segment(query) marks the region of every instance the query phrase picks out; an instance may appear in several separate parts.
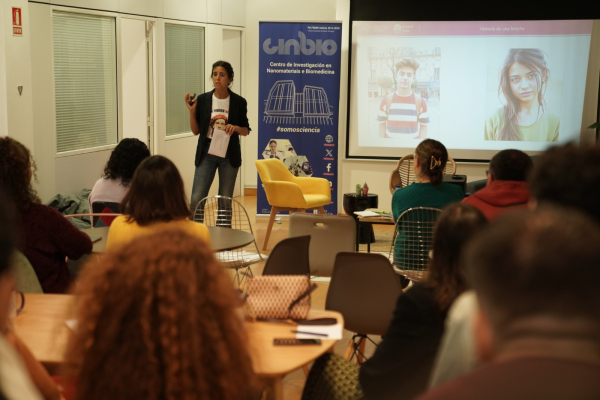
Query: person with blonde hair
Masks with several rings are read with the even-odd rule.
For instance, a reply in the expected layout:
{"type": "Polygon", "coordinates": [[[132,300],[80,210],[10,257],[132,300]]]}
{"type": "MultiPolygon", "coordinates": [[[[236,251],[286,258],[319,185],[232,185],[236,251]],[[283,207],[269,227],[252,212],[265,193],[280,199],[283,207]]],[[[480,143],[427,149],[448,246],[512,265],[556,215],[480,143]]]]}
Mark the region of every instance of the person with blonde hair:
{"type": "Polygon", "coordinates": [[[250,399],[254,393],[256,381],[248,351],[247,337],[242,320],[235,311],[241,304],[240,299],[207,243],[178,229],[166,229],[131,241],[128,245],[108,251],[103,258],[93,260],[83,272],[76,290],[78,327],[68,345],[66,358],[72,369],[67,373],[77,378],[74,400],[128,400],[133,399],[156,400],[189,400],[193,399],[232,400],[250,399]]]}

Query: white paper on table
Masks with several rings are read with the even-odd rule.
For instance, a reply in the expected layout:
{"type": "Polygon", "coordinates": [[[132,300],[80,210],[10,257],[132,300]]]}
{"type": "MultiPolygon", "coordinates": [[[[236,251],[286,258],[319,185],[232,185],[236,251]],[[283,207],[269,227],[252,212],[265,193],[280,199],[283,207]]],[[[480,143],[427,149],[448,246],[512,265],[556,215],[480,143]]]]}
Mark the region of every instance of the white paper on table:
{"type": "Polygon", "coordinates": [[[69,329],[70,329],[74,332],[76,331],[78,324],[78,320],[74,319],[68,319],[70,320],[66,320],[65,323],[69,329]]]}
{"type": "Polygon", "coordinates": [[[230,137],[224,130],[214,129],[212,134],[212,138],[208,153],[217,156],[221,157],[225,157],[229,142],[230,137]]]}
{"type": "Polygon", "coordinates": [[[296,328],[297,331],[308,332],[313,333],[326,334],[328,337],[315,335],[297,333],[296,336],[297,339],[311,339],[334,340],[338,340],[342,339],[342,325],[339,323],[332,325],[303,325],[299,324],[296,328]]]}
{"type": "Polygon", "coordinates": [[[354,214],[364,217],[378,217],[382,216],[382,215],[369,210],[364,210],[366,211],[355,211],[354,214]]]}

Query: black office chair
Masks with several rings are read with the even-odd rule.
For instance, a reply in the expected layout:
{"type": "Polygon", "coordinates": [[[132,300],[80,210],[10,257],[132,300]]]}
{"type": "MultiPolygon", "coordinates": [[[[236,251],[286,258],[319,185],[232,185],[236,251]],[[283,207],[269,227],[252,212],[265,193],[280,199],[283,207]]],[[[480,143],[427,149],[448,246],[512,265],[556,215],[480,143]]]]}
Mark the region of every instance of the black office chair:
{"type": "Polygon", "coordinates": [[[310,235],[288,238],[281,241],[274,247],[267,261],[263,271],[263,275],[310,275],[309,258],[309,248],[311,237],[310,235]]]}

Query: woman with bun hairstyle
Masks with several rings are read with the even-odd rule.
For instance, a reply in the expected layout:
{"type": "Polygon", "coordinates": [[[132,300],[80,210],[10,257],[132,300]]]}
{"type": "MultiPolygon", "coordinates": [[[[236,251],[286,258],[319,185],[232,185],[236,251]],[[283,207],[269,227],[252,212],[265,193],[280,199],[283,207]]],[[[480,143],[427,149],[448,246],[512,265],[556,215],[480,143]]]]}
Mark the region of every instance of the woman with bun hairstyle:
{"type": "Polygon", "coordinates": [[[72,282],[73,277],[66,263],[67,258],[76,260],[92,251],[93,244],[89,236],[77,228],[55,209],[42,204],[31,184],[32,178],[36,179],[35,173],[36,165],[29,151],[24,145],[9,137],[1,137],[0,142],[0,186],[14,203],[17,209],[17,220],[20,227],[20,239],[17,243],[17,247],[27,258],[33,267],[45,293],[65,293],[72,282]]]}
{"type": "Polygon", "coordinates": [[[560,122],[558,116],[546,108],[544,97],[548,84],[550,72],[548,68],[544,52],[538,49],[519,48],[521,49],[510,49],[502,67],[498,92],[505,100],[505,105],[497,110],[487,119],[485,127],[485,140],[522,141],[554,142],[558,140],[560,122]]]}
{"type": "Polygon", "coordinates": [[[74,400],[197,400],[248,400],[255,398],[257,381],[252,366],[244,324],[237,312],[241,302],[224,269],[216,259],[208,244],[179,229],[168,228],[133,240],[126,246],[109,249],[103,258],[96,259],[83,271],[76,289],[76,318],[78,323],[68,345],[66,374],[76,378],[74,400]]]}
{"type": "Polygon", "coordinates": [[[218,195],[232,197],[238,170],[241,165],[241,150],[239,136],[248,136],[250,129],[247,114],[247,104],[246,100],[229,89],[234,79],[234,72],[231,64],[225,61],[216,61],[212,67],[211,77],[214,87],[212,91],[200,95],[193,100],[188,92],[185,96],[185,101],[190,113],[190,122],[192,133],[199,135],[195,159],[195,170],[192,191],[190,208],[194,212],[199,201],[207,196],[217,170],[219,171],[219,184],[218,195]],[[230,137],[229,143],[225,157],[208,154],[213,134],[213,127],[210,121],[217,115],[226,119],[219,118],[219,126],[224,126],[224,130],[230,137]]]}
{"type": "Polygon", "coordinates": [[[178,228],[208,243],[210,239],[208,229],[205,225],[189,220],[191,213],[186,200],[183,181],[175,165],[168,159],[162,156],[156,155],[145,159],[138,167],[133,176],[128,193],[123,199],[120,208],[124,215],[119,216],[112,222],[107,241],[107,249],[126,244],[134,238],[168,228],[178,228]]]}
{"type": "MultiPolygon", "coordinates": [[[[413,162],[416,182],[395,191],[392,198],[392,209],[394,221],[397,221],[401,214],[410,208],[419,207],[443,208],[447,204],[460,201],[464,196],[464,192],[458,185],[442,182],[444,169],[448,159],[448,154],[444,145],[439,141],[432,139],[425,139],[416,148],[413,162]]],[[[404,253],[404,233],[400,230],[396,237],[394,256],[404,253]]],[[[401,279],[404,285],[408,284],[407,280],[401,279]]]]}

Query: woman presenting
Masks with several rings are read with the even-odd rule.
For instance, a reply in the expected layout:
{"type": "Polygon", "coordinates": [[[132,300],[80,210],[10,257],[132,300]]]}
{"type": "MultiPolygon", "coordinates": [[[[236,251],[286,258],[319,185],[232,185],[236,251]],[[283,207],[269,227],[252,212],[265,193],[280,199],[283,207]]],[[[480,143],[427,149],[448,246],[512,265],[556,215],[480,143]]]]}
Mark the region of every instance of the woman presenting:
{"type": "Polygon", "coordinates": [[[238,170],[241,164],[241,152],[239,136],[248,136],[250,129],[247,117],[247,103],[245,99],[229,90],[234,77],[234,72],[231,64],[225,61],[218,61],[213,64],[211,77],[213,82],[214,90],[203,94],[192,100],[188,92],[185,97],[185,101],[190,113],[190,123],[192,132],[199,137],[195,159],[195,168],[190,207],[193,212],[200,201],[207,196],[217,170],[219,171],[219,195],[232,197],[238,170]],[[213,130],[211,119],[218,115],[226,118],[224,130],[230,137],[229,143],[225,157],[216,156],[208,153],[212,138],[213,130]]]}

